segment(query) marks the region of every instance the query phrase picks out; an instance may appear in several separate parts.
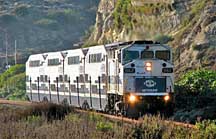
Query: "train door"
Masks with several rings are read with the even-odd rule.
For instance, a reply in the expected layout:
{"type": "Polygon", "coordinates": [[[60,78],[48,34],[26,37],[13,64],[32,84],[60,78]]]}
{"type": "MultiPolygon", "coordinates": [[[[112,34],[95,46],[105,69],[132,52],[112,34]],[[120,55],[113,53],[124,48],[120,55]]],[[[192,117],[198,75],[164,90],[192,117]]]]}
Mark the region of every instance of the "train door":
{"type": "Polygon", "coordinates": [[[110,50],[108,53],[108,59],[109,57],[108,64],[108,93],[110,93],[115,94],[116,92],[117,87],[116,85],[117,81],[116,83],[116,77],[117,73],[116,72],[117,68],[116,67],[117,65],[116,52],[115,50],[110,50]]]}

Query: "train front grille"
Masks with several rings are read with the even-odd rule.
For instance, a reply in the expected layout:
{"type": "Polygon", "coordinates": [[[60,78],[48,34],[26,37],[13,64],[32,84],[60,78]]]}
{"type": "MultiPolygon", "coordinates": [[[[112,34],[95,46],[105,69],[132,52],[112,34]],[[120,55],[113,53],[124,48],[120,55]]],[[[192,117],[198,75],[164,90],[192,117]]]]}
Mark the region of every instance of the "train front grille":
{"type": "Polygon", "coordinates": [[[143,93],[153,93],[162,92],[166,92],[166,77],[146,77],[142,78],[136,78],[135,83],[135,88],[136,92],[143,93]]]}

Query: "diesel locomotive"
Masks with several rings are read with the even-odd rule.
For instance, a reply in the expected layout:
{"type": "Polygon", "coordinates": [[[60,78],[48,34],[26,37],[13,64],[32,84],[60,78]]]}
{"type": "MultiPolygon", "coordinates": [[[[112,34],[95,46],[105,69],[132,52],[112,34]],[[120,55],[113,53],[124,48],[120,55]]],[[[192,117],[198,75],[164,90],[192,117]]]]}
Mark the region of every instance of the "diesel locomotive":
{"type": "Polygon", "coordinates": [[[172,52],[170,47],[166,45],[151,41],[132,41],[128,42],[120,42],[89,47],[63,51],[38,54],[31,55],[26,63],[26,89],[28,97],[32,101],[48,101],[54,103],[65,103],[76,107],[80,107],[84,109],[92,109],[112,113],[122,113],[130,117],[141,115],[148,110],[158,110],[158,109],[171,112],[173,110],[172,106],[174,102],[173,96],[174,88],[174,75],[173,70],[174,66],[172,62],[172,52]]]}

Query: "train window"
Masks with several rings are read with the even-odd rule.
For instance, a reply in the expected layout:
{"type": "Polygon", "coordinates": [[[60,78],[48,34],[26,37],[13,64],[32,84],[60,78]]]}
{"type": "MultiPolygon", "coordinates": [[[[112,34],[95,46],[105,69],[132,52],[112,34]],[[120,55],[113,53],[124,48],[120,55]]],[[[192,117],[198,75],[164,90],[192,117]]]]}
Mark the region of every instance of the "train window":
{"type": "Polygon", "coordinates": [[[48,91],[48,89],[45,84],[41,84],[40,89],[41,90],[48,91]]]}
{"type": "Polygon", "coordinates": [[[77,90],[76,85],[71,85],[70,88],[71,92],[77,92],[77,90]]]}
{"type": "Polygon", "coordinates": [[[70,65],[79,64],[80,62],[80,57],[78,56],[74,56],[72,57],[68,57],[68,65],[70,65]]]}
{"type": "Polygon", "coordinates": [[[59,75],[59,82],[63,82],[63,75],[59,75]]]}
{"type": "Polygon", "coordinates": [[[30,82],[30,78],[27,74],[26,77],[26,82],[30,82]]]}
{"type": "Polygon", "coordinates": [[[92,93],[98,93],[97,85],[92,85],[92,93]]]}
{"type": "Polygon", "coordinates": [[[40,75],[40,82],[44,82],[44,76],[42,75],[40,75]]]}
{"type": "Polygon", "coordinates": [[[139,57],[139,51],[135,51],[125,50],[123,52],[123,59],[124,63],[126,63],[130,62],[135,59],[138,59],[139,57]]]}
{"type": "Polygon", "coordinates": [[[48,76],[46,74],[44,77],[44,81],[47,82],[48,82],[48,76]]]}
{"type": "Polygon", "coordinates": [[[84,93],[87,92],[86,89],[85,85],[81,85],[81,88],[79,89],[80,93],[84,93]]]}
{"type": "Polygon", "coordinates": [[[26,90],[30,90],[30,87],[28,86],[26,86],[26,90]]]}
{"type": "Polygon", "coordinates": [[[141,54],[141,58],[143,59],[154,58],[154,52],[152,51],[142,51],[141,54]]]}
{"type": "Polygon", "coordinates": [[[32,61],[29,61],[29,67],[39,67],[40,65],[40,60],[36,60],[32,61]]]}
{"type": "Polygon", "coordinates": [[[55,84],[51,84],[51,91],[56,91],[56,87],[55,84]]]}
{"type": "Polygon", "coordinates": [[[69,75],[64,75],[64,80],[65,82],[69,81],[68,76],[69,75]]]}
{"type": "Polygon", "coordinates": [[[82,74],[80,74],[79,78],[79,82],[82,83],[84,83],[84,75],[82,74]]]}
{"type": "Polygon", "coordinates": [[[31,87],[32,90],[37,90],[37,85],[36,84],[32,84],[31,87]]]}
{"type": "Polygon", "coordinates": [[[48,59],[48,66],[53,66],[61,64],[60,63],[59,59],[57,58],[55,59],[48,59]]]}
{"type": "Polygon", "coordinates": [[[102,61],[102,54],[100,53],[96,53],[98,54],[90,54],[89,58],[89,62],[92,63],[98,63],[102,61]]]}
{"type": "Polygon", "coordinates": [[[156,54],[156,58],[161,59],[167,61],[165,60],[170,60],[170,51],[156,51],[155,56],[156,54]]]}
{"type": "Polygon", "coordinates": [[[62,92],[68,92],[68,88],[63,84],[61,86],[60,84],[59,91],[62,92]]]}

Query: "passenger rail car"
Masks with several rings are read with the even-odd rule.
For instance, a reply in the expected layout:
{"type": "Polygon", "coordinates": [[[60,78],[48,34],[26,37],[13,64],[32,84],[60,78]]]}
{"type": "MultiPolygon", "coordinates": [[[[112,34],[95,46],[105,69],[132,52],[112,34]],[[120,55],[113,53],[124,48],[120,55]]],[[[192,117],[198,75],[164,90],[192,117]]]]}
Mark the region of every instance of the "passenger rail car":
{"type": "Polygon", "coordinates": [[[122,42],[77,49],[58,52],[54,52],[32,55],[31,55],[26,63],[26,88],[28,96],[31,101],[48,101],[56,103],[67,103],[71,105],[88,109],[92,109],[109,112],[120,112],[124,111],[127,115],[132,116],[145,112],[148,109],[157,109],[159,108],[171,110],[171,105],[173,102],[172,94],[174,91],[174,78],[173,71],[172,54],[171,50],[168,46],[150,41],[132,41],[130,42],[122,42]]]}

